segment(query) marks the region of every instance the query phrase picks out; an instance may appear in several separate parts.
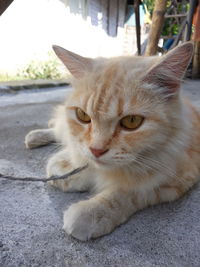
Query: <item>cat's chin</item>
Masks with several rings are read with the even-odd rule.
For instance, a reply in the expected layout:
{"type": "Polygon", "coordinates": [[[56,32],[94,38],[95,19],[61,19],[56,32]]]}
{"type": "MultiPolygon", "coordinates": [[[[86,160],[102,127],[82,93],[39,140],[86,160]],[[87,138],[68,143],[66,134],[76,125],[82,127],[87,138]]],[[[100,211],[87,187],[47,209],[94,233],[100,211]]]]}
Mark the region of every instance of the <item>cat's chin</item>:
{"type": "Polygon", "coordinates": [[[97,159],[93,160],[92,159],[92,164],[93,164],[95,168],[100,169],[112,169],[117,167],[116,165],[111,163],[112,162],[107,162],[97,159]]]}
{"type": "Polygon", "coordinates": [[[96,168],[103,168],[101,167],[108,168],[109,166],[109,164],[103,161],[96,159],[97,160],[93,160],[93,163],[96,168]]]}

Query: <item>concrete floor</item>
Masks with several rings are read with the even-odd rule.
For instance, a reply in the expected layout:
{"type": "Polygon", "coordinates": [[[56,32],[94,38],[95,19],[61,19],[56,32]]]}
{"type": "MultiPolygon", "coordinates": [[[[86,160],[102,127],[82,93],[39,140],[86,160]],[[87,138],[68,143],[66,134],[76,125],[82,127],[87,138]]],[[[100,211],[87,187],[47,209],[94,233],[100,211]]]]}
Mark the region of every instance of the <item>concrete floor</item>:
{"type": "MultiPolygon", "coordinates": [[[[133,215],[131,219],[108,236],[84,243],[67,236],[62,229],[62,213],[72,203],[89,196],[87,194],[71,193],[63,193],[40,182],[35,183],[12,181],[0,179],[0,267],[36,266],[49,267],[76,266],[131,266],[135,267],[164,266],[188,267],[193,266],[200,266],[200,183],[183,198],[173,203],[161,205],[146,209],[133,215]]],[[[24,145],[24,136],[31,130],[45,126],[55,104],[63,100],[68,89],[59,89],[23,92],[17,94],[0,96],[0,173],[9,174],[17,176],[36,176],[40,177],[45,176],[45,164],[49,156],[58,148],[54,145],[32,150],[27,150],[24,145]]],[[[184,91],[200,108],[200,81],[189,81],[184,84],[184,91]]]]}

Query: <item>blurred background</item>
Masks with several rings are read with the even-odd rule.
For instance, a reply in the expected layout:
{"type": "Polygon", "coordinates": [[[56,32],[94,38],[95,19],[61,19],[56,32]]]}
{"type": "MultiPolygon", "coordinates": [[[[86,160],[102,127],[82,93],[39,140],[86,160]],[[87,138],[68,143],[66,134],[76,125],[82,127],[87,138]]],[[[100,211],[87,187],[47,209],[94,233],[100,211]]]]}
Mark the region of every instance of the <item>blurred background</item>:
{"type": "MultiPolygon", "coordinates": [[[[52,44],[56,44],[83,56],[92,57],[99,57],[97,56],[109,57],[121,55],[132,55],[136,54],[143,55],[163,54],[181,42],[189,40],[193,38],[199,44],[200,39],[199,35],[200,27],[198,23],[200,19],[199,12],[199,1],[159,0],[145,0],[141,1],[135,0],[64,0],[0,0],[0,31],[1,35],[0,44],[0,82],[17,80],[56,79],[66,78],[66,71],[54,54],[52,50],[52,44]]],[[[197,69],[199,68],[199,58],[197,58],[197,69]]],[[[199,47],[197,47],[197,53],[199,57],[199,47]]]]}

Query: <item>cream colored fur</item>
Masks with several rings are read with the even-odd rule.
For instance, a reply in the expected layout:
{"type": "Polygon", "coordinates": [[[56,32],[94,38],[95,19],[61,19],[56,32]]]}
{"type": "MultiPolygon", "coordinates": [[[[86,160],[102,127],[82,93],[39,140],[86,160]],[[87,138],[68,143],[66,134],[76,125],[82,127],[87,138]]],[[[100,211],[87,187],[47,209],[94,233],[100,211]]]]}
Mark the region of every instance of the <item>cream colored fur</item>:
{"type": "Polygon", "coordinates": [[[64,214],[64,224],[63,229],[69,234],[80,240],[86,240],[108,234],[125,221],[135,212],[147,206],[177,199],[182,195],[198,180],[200,156],[196,146],[200,145],[200,134],[196,127],[199,123],[199,115],[189,102],[182,97],[179,91],[180,83],[192,55],[192,43],[186,43],[163,57],[121,57],[110,59],[87,59],[74,54],[59,47],[53,47],[56,53],[72,73],[74,77],[73,85],[75,89],[63,105],[59,106],[56,111],[49,130],[39,130],[29,133],[26,139],[26,146],[30,148],[41,145],[56,141],[62,143],[63,149],[52,157],[47,164],[47,175],[61,175],[77,167],[89,164],[88,169],[68,179],[51,182],[51,184],[66,192],[92,190],[93,195],[90,199],[79,202],[70,206],[64,214]],[[131,114],[143,115],[144,121],[140,127],[132,132],[120,128],[119,121],[124,117],[131,114]],[[91,118],[91,123],[84,124],[77,120],[75,112],[76,107],[82,108],[91,118]],[[90,146],[99,149],[105,148],[109,151],[97,159],[91,152],[90,146]]]}

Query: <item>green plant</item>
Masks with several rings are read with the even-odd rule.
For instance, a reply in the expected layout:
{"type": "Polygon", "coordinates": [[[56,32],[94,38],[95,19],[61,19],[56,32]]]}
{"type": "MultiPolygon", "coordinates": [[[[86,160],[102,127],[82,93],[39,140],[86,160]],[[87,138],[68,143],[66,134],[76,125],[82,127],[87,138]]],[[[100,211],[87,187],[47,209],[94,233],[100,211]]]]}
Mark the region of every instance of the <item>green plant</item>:
{"type": "Polygon", "coordinates": [[[16,75],[3,72],[1,72],[0,75],[0,82],[5,82],[9,81],[20,80],[20,77],[16,76],[16,75]]]}
{"type": "Polygon", "coordinates": [[[143,2],[146,6],[148,10],[152,17],[155,2],[155,0],[143,0],[143,2]]]}
{"type": "Polygon", "coordinates": [[[32,61],[22,70],[18,72],[17,76],[22,78],[25,79],[29,79],[33,80],[40,79],[59,79],[63,77],[63,76],[62,72],[59,69],[59,65],[58,61],[50,56],[48,61],[32,61]]]}
{"type": "MultiPolygon", "coordinates": [[[[180,21],[179,23],[175,18],[166,18],[164,22],[163,29],[161,35],[164,36],[170,36],[177,35],[180,29],[181,25],[180,21]]],[[[183,4],[181,0],[177,1],[176,10],[179,13],[186,13],[189,9],[190,6],[188,1],[183,4]]],[[[155,4],[155,0],[143,0],[143,2],[147,7],[147,8],[151,15],[153,14],[154,4],[155,4]]],[[[172,0],[168,0],[166,6],[167,11],[169,11],[175,4],[176,3],[172,0]]]]}

